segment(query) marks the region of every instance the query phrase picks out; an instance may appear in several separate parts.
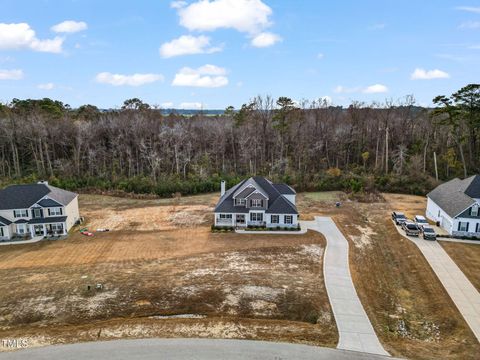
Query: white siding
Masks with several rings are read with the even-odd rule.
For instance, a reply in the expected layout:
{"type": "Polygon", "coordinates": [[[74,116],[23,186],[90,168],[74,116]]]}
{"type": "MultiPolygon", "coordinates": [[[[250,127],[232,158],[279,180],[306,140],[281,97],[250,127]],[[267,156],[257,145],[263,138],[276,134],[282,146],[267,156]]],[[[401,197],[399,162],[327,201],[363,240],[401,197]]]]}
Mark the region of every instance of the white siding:
{"type": "Polygon", "coordinates": [[[295,205],[296,197],[296,195],[294,194],[290,195],[282,195],[293,204],[295,205]]]}
{"type": "Polygon", "coordinates": [[[285,218],[285,214],[266,214],[266,217],[267,227],[278,227],[276,226],[283,227],[287,227],[285,226],[292,227],[296,227],[298,224],[298,215],[292,214],[292,224],[285,224],[284,220],[285,218]],[[279,223],[272,223],[271,220],[272,215],[276,215],[279,216],[279,223]]]}
{"type": "MultiPolygon", "coordinates": [[[[435,222],[439,222],[441,227],[445,230],[451,235],[456,228],[453,219],[445,212],[431,199],[427,197],[427,202],[426,217],[431,220],[435,222]]],[[[457,226],[458,228],[458,223],[457,226]]]]}
{"type": "Polygon", "coordinates": [[[67,233],[80,217],[79,213],[78,200],[78,196],[76,196],[64,209],[64,213],[67,217],[66,222],[66,232],[67,230],[67,233]]]}

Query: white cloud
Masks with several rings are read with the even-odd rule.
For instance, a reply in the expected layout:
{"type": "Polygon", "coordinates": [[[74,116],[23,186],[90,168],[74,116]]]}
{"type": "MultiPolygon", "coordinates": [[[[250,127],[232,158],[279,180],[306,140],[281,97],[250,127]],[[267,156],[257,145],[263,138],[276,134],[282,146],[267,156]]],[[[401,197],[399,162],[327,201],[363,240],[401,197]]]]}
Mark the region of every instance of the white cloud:
{"type": "Polygon", "coordinates": [[[333,91],[336,93],[353,93],[361,91],[359,87],[350,88],[339,85],[333,91]]]}
{"type": "Polygon", "coordinates": [[[76,22],[78,21],[68,20],[55,25],[51,27],[51,30],[58,33],[73,33],[81,31],[86,30],[88,27],[86,23],[82,21],[76,22]]]}
{"type": "Polygon", "coordinates": [[[188,109],[199,110],[203,108],[203,104],[199,102],[182,102],[179,106],[180,109],[188,109]]]}
{"type": "Polygon", "coordinates": [[[55,87],[53,83],[43,83],[45,84],[41,84],[37,85],[37,88],[44,90],[51,90],[55,87]]]}
{"type": "Polygon", "coordinates": [[[260,0],[199,0],[185,7],[181,7],[178,11],[180,18],[180,24],[191,31],[213,31],[217,29],[224,28],[234,29],[240,32],[248,33],[253,35],[258,33],[271,25],[270,17],[272,13],[272,9],[260,0]]]}
{"type": "Polygon", "coordinates": [[[118,86],[128,85],[129,86],[140,86],[145,84],[152,83],[158,81],[163,81],[164,77],[160,74],[138,74],[128,75],[118,74],[114,74],[107,72],[103,72],[96,75],[95,80],[99,83],[103,83],[118,86]]]}
{"type": "Polygon", "coordinates": [[[62,46],[64,39],[60,37],[56,37],[52,39],[41,40],[36,37],[35,32],[27,23],[14,23],[8,24],[4,23],[0,23],[0,50],[9,50],[30,49],[36,51],[43,52],[60,53],[62,50],[62,46]]]}
{"type": "Polygon", "coordinates": [[[334,90],[334,92],[340,94],[359,93],[359,92],[367,94],[384,93],[388,92],[388,87],[384,85],[380,84],[375,84],[364,88],[360,87],[353,87],[351,88],[338,85],[334,90]]]}
{"type": "Polygon", "coordinates": [[[273,33],[269,32],[262,32],[252,38],[251,43],[254,47],[258,47],[260,48],[267,47],[271,46],[280,41],[282,41],[281,37],[273,33]]]}
{"type": "Polygon", "coordinates": [[[414,80],[427,80],[445,78],[450,78],[450,75],[446,72],[437,69],[431,70],[427,70],[420,68],[416,68],[412,74],[411,75],[411,79],[414,80]]]}
{"type": "Polygon", "coordinates": [[[203,87],[207,88],[211,88],[222,87],[228,85],[228,78],[225,76],[227,71],[223,68],[213,65],[208,64],[201,67],[194,69],[187,67],[182,68],[176,75],[172,83],[173,86],[203,87]]]}
{"type": "Polygon", "coordinates": [[[384,93],[388,92],[388,87],[384,85],[380,84],[376,84],[369,86],[362,90],[363,93],[370,94],[384,93]]]}
{"type": "Polygon", "coordinates": [[[160,105],[162,107],[160,108],[166,109],[170,109],[174,107],[174,103],[172,102],[165,102],[160,105]]]}
{"type": "Polygon", "coordinates": [[[182,8],[186,6],[187,4],[187,2],[185,1],[173,1],[170,3],[170,7],[176,9],[182,8]]]}
{"type": "Polygon", "coordinates": [[[480,28],[480,22],[478,21],[468,21],[459,25],[459,28],[462,29],[476,29],[480,28]]]}
{"type": "Polygon", "coordinates": [[[221,51],[221,47],[210,47],[210,38],[202,35],[197,37],[189,35],[183,35],[178,38],[166,43],[162,44],[159,50],[160,54],[163,58],[168,58],[176,56],[185,55],[195,54],[212,53],[216,52],[221,51]]]}
{"type": "Polygon", "coordinates": [[[318,53],[317,55],[317,59],[321,59],[320,60],[324,58],[326,56],[322,53],[318,53]]]}
{"type": "Polygon", "coordinates": [[[468,12],[480,14],[480,7],[462,6],[458,6],[460,7],[456,7],[457,10],[466,11],[468,12]]]}
{"type": "Polygon", "coordinates": [[[11,70],[0,69],[0,80],[19,80],[23,78],[24,76],[23,71],[19,69],[15,69],[11,70]]]}

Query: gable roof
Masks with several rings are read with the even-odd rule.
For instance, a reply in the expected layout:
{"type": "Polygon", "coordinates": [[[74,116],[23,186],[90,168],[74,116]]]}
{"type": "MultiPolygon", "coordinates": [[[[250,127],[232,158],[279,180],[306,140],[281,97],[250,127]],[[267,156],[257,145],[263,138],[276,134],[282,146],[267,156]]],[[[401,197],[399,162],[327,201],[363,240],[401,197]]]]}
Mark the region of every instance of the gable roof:
{"type": "MultiPolygon", "coordinates": [[[[254,176],[241,182],[230,189],[221,197],[215,208],[214,212],[235,213],[248,213],[250,209],[240,206],[234,206],[233,195],[239,196],[239,195],[244,193],[246,189],[242,190],[243,187],[250,184],[254,186],[254,188],[268,197],[268,206],[267,213],[294,214],[298,214],[295,205],[286,199],[278,189],[279,188],[284,192],[288,188],[295,193],[287,184],[275,184],[261,176],[254,176]],[[240,190],[242,191],[237,194],[234,194],[240,190]],[[276,185],[282,185],[277,187],[276,185]]],[[[255,190],[249,192],[249,195],[253,194],[255,190]]]]}
{"type": "Polygon", "coordinates": [[[480,198],[480,175],[476,175],[463,180],[456,178],[440,185],[429,193],[426,195],[432,200],[451,217],[455,217],[477,202],[473,198],[480,198]]]}
{"type": "Polygon", "coordinates": [[[44,208],[47,207],[58,207],[63,205],[54,200],[50,198],[45,198],[37,202],[37,204],[44,208]]]}
{"type": "Polygon", "coordinates": [[[12,185],[0,191],[0,210],[23,209],[29,208],[43,198],[48,195],[49,198],[54,200],[62,205],[68,205],[78,194],[54,187],[45,183],[37,183],[39,184],[17,185],[12,185]]]}
{"type": "Polygon", "coordinates": [[[255,189],[253,186],[247,186],[246,188],[237,194],[232,197],[239,198],[245,198],[256,190],[255,189]]]}

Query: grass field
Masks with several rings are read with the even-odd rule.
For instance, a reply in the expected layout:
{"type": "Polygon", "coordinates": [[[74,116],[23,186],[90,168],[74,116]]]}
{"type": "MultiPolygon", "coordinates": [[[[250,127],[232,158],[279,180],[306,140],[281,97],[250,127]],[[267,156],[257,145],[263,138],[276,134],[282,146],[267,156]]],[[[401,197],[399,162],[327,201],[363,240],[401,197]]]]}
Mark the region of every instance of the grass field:
{"type": "Polygon", "coordinates": [[[442,241],[444,242],[440,242],[443,247],[449,255],[455,262],[470,281],[474,285],[479,292],[480,290],[480,245],[450,242],[442,241]]]}
{"type": "MultiPolygon", "coordinates": [[[[66,240],[0,247],[0,337],[26,337],[35,345],[125,337],[209,337],[259,339],[336,346],[338,336],[324,286],[322,268],[325,239],[320,234],[311,232],[304,235],[248,235],[211,233],[212,210],[219,194],[211,194],[176,199],[146,200],[82,194],[80,204],[88,229],[110,227],[112,231],[89,238],[75,232],[66,240]],[[86,289],[102,283],[104,290],[86,289]]],[[[416,359],[478,359],[480,346],[440,283],[415,245],[399,235],[389,218],[391,209],[403,210],[410,216],[423,212],[425,201],[422,197],[388,194],[373,203],[350,201],[344,193],[298,193],[297,202],[302,220],[312,219],[314,215],[331,215],[350,242],[351,271],[357,292],[382,343],[392,355],[416,359]],[[338,200],[343,204],[338,208],[334,205],[338,200]]]]}
{"type": "Polygon", "coordinates": [[[22,334],[32,344],[42,344],[91,340],[91,334],[101,334],[94,339],[106,339],[125,336],[133,337],[160,336],[251,338],[288,341],[328,346],[334,346],[339,339],[324,286],[322,268],[325,239],[320,234],[312,232],[302,235],[242,235],[231,233],[211,233],[212,209],[217,197],[208,195],[162,200],[144,200],[92,195],[80,195],[81,213],[87,219],[84,225],[93,231],[97,228],[111,228],[110,232],[96,233],[94,237],[85,237],[74,230],[67,240],[12,246],[3,246],[0,250],[0,337],[22,334]],[[95,284],[103,284],[102,291],[95,290],[95,284]],[[188,318],[200,314],[205,318],[188,318]]]}
{"type": "Polygon", "coordinates": [[[356,289],[370,319],[383,345],[394,356],[416,359],[477,359],[480,352],[480,345],[477,341],[425,259],[416,246],[399,235],[390,219],[390,212],[394,210],[404,211],[409,216],[424,213],[425,201],[422,197],[392,194],[383,194],[384,200],[371,203],[365,203],[343,200],[340,208],[336,208],[333,201],[313,201],[310,194],[305,202],[301,196],[299,206],[301,213],[327,215],[332,217],[350,242],[350,267],[356,289]]]}

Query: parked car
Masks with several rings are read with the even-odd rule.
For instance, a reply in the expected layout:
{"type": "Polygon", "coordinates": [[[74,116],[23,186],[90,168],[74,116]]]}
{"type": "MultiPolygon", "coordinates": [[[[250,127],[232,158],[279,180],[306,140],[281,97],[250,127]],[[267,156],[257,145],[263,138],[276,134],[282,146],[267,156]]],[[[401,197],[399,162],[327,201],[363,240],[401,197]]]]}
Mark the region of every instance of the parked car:
{"type": "Polygon", "coordinates": [[[422,228],[423,239],[428,240],[436,240],[437,235],[433,227],[426,225],[425,224],[422,228]]]}
{"type": "Polygon", "coordinates": [[[420,228],[425,225],[429,225],[428,221],[427,220],[424,216],[420,215],[416,215],[414,218],[414,221],[420,228]]]}
{"type": "Polygon", "coordinates": [[[406,223],[407,219],[404,213],[396,211],[395,211],[393,212],[392,213],[392,218],[394,221],[396,225],[402,225],[405,221],[406,223]]]}
{"type": "Polygon", "coordinates": [[[419,236],[420,232],[420,230],[418,226],[413,222],[409,221],[407,221],[402,224],[402,228],[405,232],[407,236],[419,236]]]}

